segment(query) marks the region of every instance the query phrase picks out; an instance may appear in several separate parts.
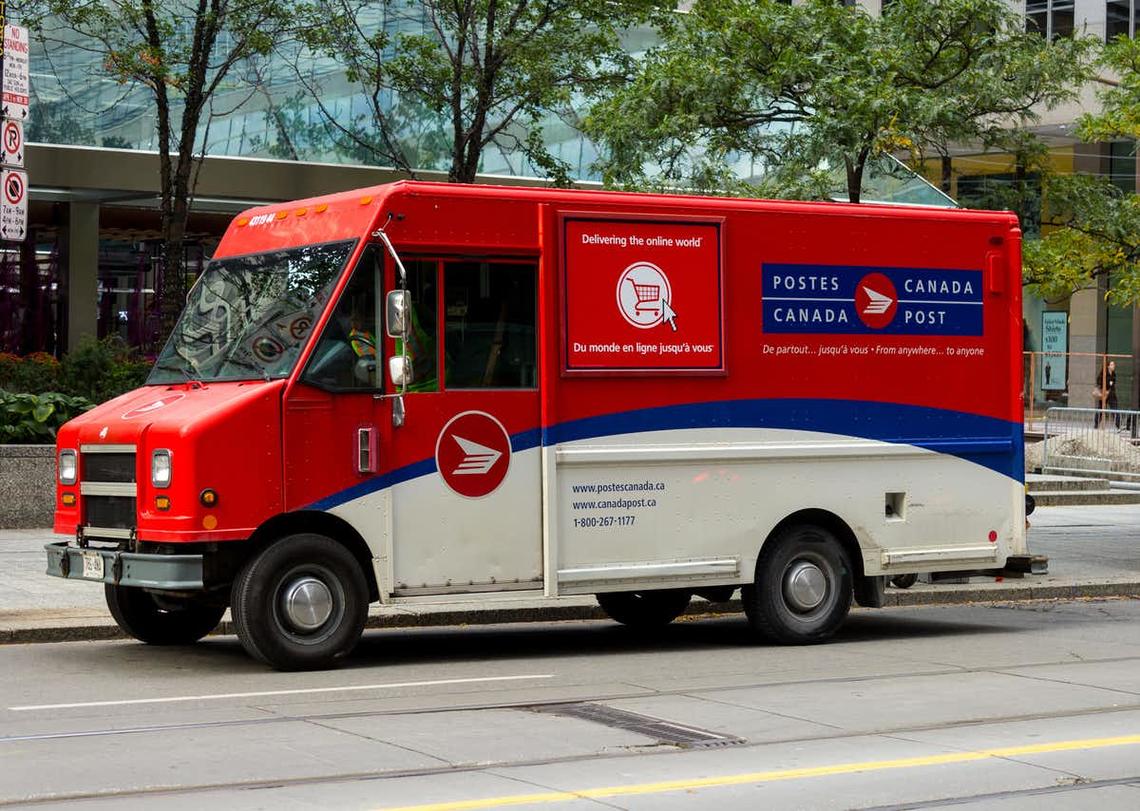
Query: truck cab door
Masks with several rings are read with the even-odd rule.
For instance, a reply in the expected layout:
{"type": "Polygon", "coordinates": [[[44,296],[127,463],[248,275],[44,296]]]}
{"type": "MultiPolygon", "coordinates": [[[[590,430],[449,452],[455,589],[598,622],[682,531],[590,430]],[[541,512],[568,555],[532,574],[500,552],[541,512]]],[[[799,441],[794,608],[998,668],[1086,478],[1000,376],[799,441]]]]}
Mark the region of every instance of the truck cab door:
{"type": "MultiPolygon", "coordinates": [[[[362,253],[336,303],[296,383],[286,390],[283,406],[284,485],[286,506],[289,511],[311,509],[341,512],[354,500],[354,496],[379,470],[378,450],[383,443],[382,433],[390,429],[391,420],[380,417],[377,397],[382,394],[381,337],[380,321],[382,252],[370,244],[362,253]]],[[[372,548],[378,548],[381,526],[356,526],[372,548]]]]}
{"type": "Polygon", "coordinates": [[[541,589],[542,583],[541,479],[537,350],[537,261],[512,260],[405,258],[413,309],[406,349],[413,374],[404,398],[404,424],[391,430],[386,456],[390,464],[392,545],[391,577],[395,595],[407,595],[541,589]]]}

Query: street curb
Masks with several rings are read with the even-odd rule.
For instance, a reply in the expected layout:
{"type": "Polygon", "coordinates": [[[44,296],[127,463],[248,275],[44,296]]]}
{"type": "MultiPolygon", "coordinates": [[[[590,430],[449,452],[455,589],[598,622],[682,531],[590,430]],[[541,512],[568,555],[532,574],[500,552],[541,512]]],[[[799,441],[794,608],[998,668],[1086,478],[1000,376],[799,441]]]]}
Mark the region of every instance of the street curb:
{"type": "MultiPolygon", "coordinates": [[[[1038,585],[994,585],[912,590],[889,590],[885,596],[884,607],[909,607],[962,604],[1068,600],[1094,598],[1140,598],[1140,581],[1038,585]]],[[[453,610],[368,616],[365,629],[469,626],[531,622],[562,622],[606,619],[604,612],[596,605],[553,605],[548,606],[492,609],[480,611],[453,610]]],[[[113,622],[68,624],[18,628],[0,628],[0,645],[76,641],[101,641],[127,638],[113,622]]],[[[691,619],[712,616],[738,614],[743,610],[739,599],[722,603],[699,603],[690,607],[685,616],[691,619]]],[[[233,635],[232,623],[226,619],[211,635],[233,635]]]]}

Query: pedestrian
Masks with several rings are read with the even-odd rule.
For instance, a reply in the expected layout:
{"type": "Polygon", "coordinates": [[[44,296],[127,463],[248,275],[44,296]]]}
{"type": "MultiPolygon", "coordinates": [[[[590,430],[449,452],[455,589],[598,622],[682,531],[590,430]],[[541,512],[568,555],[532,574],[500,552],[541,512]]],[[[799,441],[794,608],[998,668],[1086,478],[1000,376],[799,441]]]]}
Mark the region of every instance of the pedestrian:
{"type": "MultiPolygon", "coordinates": [[[[1104,388],[1097,386],[1094,391],[1098,401],[1097,406],[1098,410],[1094,418],[1094,427],[1099,427],[1106,410],[1118,411],[1118,403],[1116,389],[1116,380],[1115,361],[1109,361],[1104,376],[1104,388]]],[[[1114,413],[1114,423],[1116,428],[1120,429],[1120,413],[1114,413]]]]}

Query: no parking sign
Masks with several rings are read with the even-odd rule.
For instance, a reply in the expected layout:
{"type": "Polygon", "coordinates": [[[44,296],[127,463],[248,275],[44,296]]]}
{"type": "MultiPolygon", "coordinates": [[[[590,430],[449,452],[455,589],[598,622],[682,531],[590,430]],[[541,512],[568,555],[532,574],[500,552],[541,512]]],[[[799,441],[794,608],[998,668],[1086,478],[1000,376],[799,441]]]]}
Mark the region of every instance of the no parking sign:
{"type": "Polygon", "coordinates": [[[24,171],[16,169],[4,169],[0,175],[0,239],[19,242],[25,238],[27,230],[28,202],[27,187],[27,175],[24,171]]]}
{"type": "Polygon", "coordinates": [[[5,120],[0,131],[0,146],[2,146],[2,161],[4,166],[15,168],[24,168],[24,135],[22,122],[14,120],[5,120]]]}

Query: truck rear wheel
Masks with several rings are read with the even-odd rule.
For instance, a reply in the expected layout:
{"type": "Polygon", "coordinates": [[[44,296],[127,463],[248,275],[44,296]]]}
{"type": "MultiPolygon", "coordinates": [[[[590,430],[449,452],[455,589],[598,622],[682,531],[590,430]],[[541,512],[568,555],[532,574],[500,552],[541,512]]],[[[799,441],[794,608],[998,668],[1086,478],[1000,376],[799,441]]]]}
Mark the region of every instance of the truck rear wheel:
{"type": "Polygon", "coordinates": [[[105,597],[109,610],[119,627],[129,635],[145,643],[155,645],[182,645],[194,643],[204,637],[218,625],[225,611],[225,605],[209,603],[199,599],[152,594],[137,587],[126,587],[107,583],[105,587],[105,597]]]}
{"type": "Polygon", "coordinates": [[[608,616],[619,623],[638,629],[650,629],[662,627],[668,624],[685,611],[691,599],[691,592],[680,590],[650,590],[652,591],[601,593],[596,595],[599,604],[608,616]]]}
{"type": "Polygon", "coordinates": [[[830,531],[814,525],[791,526],[768,541],[761,550],[754,583],[742,587],[742,603],[752,627],[774,641],[787,644],[810,644],[824,641],[833,635],[849,611],[853,593],[853,576],[848,554],[830,531]]]}
{"type": "Polygon", "coordinates": [[[245,564],[233,584],[232,613],[235,629],[244,648],[253,656],[279,670],[303,670],[324,668],[350,653],[360,639],[367,613],[367,585],[359,563],[346,548],[329,538],[314,534],[298,534],[285,537],[269,546],[245,564]]]}

